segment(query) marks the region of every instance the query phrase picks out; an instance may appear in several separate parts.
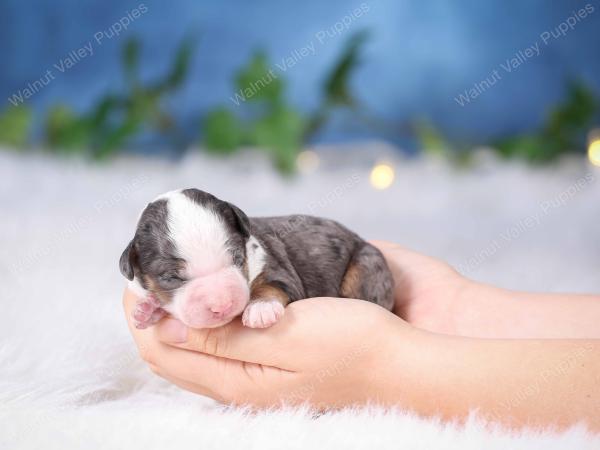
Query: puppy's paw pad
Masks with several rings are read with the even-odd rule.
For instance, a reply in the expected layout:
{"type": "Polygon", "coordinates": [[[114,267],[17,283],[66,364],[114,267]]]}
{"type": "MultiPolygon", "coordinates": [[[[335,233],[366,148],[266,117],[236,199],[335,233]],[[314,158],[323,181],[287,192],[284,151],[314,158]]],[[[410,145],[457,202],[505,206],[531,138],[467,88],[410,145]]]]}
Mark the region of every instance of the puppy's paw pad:
{"type": "Polygon", "coordinates": [[[132,315],[135,327],[139,329],[144,329],[160,320],[167,313],[160,307],[160,303],[156,297],[152,295],[150,295],[137,303],[132,315]]]}
{"type": "Polygon", "coordinates": [[[252,328],[266,328],[275,324],[284,315],[284,307],[278,300],[257,300],[248,304],[242,315],[242,323],[246,326],[252,328]]]}

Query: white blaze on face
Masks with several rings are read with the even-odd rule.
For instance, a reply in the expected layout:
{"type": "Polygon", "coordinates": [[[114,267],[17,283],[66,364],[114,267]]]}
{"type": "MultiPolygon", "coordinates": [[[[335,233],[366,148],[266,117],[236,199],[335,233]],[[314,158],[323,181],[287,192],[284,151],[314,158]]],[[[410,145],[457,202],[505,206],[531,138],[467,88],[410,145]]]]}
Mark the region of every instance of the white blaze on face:
{"type": "Polygon", "coordinates": [[[210,274],[232,264],[231,258],[227,248],[228,235],[226,227],[219,216],[209,208],[205,208],[192,200],[180,191],[175,191],[160,197],[167,200],[169,234],[179,256],[186,261],[186,274],[189,279],[210,274]]]}
{"type": "Polygon", "coordinates": [[[186,281],[182,287],[174,291],[172,300],[161,307],[176,318],[193,327],[200,328],[208,328],[223,325],[242,313],[248,303],[250,294],[250,284],[264,269],[266,256],[266,252],[254,236],[250,236],[246,243],[246,260],[248,272],[248,280],[244,276],[241,269],[234,264],[230,251],[228,244],[230,232],[223,218],[209,207],[203,207],[178,190],[169,192],[158,197],[153,201],[166,199],[168,235],[175,248],[176,256],[185,261],[185,275],[186,281]]]}
{"type": "Polygon", "coordinates": [[[249,289],[247,281],[238,267],[234,265],[228,246],[229,232],[223,218],[209,207],[204,207],[188,197],[180,191],[166,193],[158,198],[167,200],[167,221],[169,237],[175,246],[176,255],[185,261],[185,276],[187,280],[183,286],[174,292],[173,300],[163,308],[190,327],[203,328],[219,326],[228,322],[243,311],[249,299],[249,289]]]}

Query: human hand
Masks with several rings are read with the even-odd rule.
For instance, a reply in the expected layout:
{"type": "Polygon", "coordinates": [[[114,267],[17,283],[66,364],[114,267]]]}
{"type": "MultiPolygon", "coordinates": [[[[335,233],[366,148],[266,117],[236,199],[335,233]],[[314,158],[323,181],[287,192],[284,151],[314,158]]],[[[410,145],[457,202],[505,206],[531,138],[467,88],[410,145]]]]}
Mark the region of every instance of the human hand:
{"type": "Polygon", "coordinates": [[[243,326],[238,319],[222,327],[211,329],[189,329],[175,319],[164,319],[155,326],[144,330],[136,329],[131,316],[138,298],[131,292],[126,290],[123,301],[131,332],[143,358],[158,375],[187,390],[209,396],[227,404],[246,404],[263,407],[291,404],[308,403],[316,407],[342,406],[377,401],[390,402],[392,398],[386,390],[391,384],[402,386],[402,373],[393,362],[401,360],[404,348],[411,347],[418,332],[400,319],[377,305],[361,300],[328,298],[303,300],[289,305],[282,320],[269,329],[251,329],[243,326]]]}
{"type": "Polygon", "coordinates": [[[411,251],[397,244],[384,241],[371,241],[383,254],[394,278],[395,284],[395,303],[394,312],[415,327],[433,332],[447,334],[463,334],[466,330],[462,329],[462,318],[466,311],[465,304],[465,293],[472,283],[446,263],[437,259],[411,251]]]}
{"type": "Polygon", "coordinates": [[[209,396],[224,403],[266,407],[306,403],[320,409],[366,404],[396,405],[424,416],[434,416],[454,420],[466,417],[475,409],[484,417],[511,425],[567,426],[585,420],[592,429],[599,430],[597,389],[600,357],[600,346],[597,340],[473,339],[430,333],[416,329],[379,306],[361,300],[345,299],[309,299],[291,304],[282,321],[268,329],[250,329],[241,325],[239,319],[219,328],[198,330],[188,329],[175,319],[163,319],[156,326],[144,330],[136,329],[131,314],[138,298],[127,290],[123,299],[130,329],[142,356],[155,373],[187,390],[209,396]],[[540,384],[543,379],[545,395],[533,396],[528,402],[513,402],[516,387],[540,384]],[[571,383],[564,383],[561,367],[569,361],[571,383]]]}

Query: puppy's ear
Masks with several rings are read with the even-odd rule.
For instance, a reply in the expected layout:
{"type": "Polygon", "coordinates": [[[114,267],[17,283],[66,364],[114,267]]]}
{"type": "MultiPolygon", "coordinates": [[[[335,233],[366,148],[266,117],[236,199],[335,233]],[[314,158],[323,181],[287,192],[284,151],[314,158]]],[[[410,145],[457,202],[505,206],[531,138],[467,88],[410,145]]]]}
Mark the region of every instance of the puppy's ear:
{"type": "Polygon", "coordinates": [[[246,214],[240,209],[236,206],[230,203],[225,202],[227,206],[232,212],[234,217],[235,223],[236,228],[240,231],[244,238],[246,239],[250,237],[250,223],[248,218],[246,214]]]}
{"type": "Polygon", "coordinates": [[[119,263],[120,270],[124,277],[131,281],[134,277],[134,268],[133,268],[136,258],[136,251],[134,247],[134,240],[132,239],[127,246],[123,252],[120,258],[119,263]]]}

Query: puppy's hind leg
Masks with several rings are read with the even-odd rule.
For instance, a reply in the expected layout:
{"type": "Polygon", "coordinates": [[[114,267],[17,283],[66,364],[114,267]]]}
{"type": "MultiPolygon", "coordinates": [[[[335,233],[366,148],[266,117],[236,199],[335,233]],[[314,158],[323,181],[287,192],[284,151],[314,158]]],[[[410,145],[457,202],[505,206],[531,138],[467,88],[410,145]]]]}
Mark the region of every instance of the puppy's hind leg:
{"type": "Polygon", "coordinates": [[[380,251],[368,243],[364,243],[363,246],[356,250],[349,263],[342,281],[340,288],[340,296],[347,298],[353,298],[365,300],[376,303],[389,310],[393,309],[394,301],[393,295],[394,287],[394,283],[391,273],[383,256],[380,251]]]}

